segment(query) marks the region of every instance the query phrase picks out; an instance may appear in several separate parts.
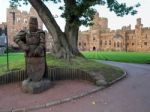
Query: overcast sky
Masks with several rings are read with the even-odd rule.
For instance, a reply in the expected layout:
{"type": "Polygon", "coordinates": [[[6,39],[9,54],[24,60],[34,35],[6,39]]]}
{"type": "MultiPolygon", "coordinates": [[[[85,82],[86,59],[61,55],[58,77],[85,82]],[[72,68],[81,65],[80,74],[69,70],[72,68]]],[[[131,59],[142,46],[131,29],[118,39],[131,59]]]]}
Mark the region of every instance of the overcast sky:
{"type": "MultiPolygon", "coordinates": [[[[103,17],[109,18],[108,19],[108,27],[112,29],[119,29],[123,26],[128,26],[130,23],[133,29],[136,23],[136,19],[140,17],[142,20],[142,24],[143,22],[144,27],[150,27],[150,16],[148,11],[150,11],[150,0],[118,0],[121,1],[126,2],[128,6],[129,5],[134,5],[138,2],[140,2],[141,6],[138,9],[138,14],[137,14],[134,16],[129,15],[127,16],[121,17],[117,17],[114,13],[109,11],[105,6],[96,6],[97,11],[98,11],[100,16],[103,17]]],[[[9,0],[0,0],[0,23],[2,22],[6,22],[6,10],[9,6],[9,0]]],[[[53,15],[58,15],[58,17],[61,13],[60,9],[59,11],[58,9],[58,5],[50,3],[46,5],[50,6],[50,10],[52,11],[53,15]]],[[[56,19],[62,30],[64,27],[65,21],[61,18],[60,17],[56,18],[56,19]]],[[[26,6],[23,6],[18,9],[23,10],[29,11],[30,7],[30,5],[26,6]]],[[[81,30],[87,29],[82,27],[81,26],[81,30]]],[[[60,5],[62,5],[61,3],[60,5]]]]}

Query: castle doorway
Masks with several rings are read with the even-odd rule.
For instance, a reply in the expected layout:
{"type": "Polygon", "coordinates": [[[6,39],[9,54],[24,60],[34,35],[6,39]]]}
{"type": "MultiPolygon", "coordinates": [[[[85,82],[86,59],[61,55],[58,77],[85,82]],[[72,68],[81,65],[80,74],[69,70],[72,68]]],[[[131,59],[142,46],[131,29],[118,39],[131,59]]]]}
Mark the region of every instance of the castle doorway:
{"type": "Polygon", "coordinates": [[[93,51],[97,50],[96,49],[96,47],[93,47],[93,51]]]}

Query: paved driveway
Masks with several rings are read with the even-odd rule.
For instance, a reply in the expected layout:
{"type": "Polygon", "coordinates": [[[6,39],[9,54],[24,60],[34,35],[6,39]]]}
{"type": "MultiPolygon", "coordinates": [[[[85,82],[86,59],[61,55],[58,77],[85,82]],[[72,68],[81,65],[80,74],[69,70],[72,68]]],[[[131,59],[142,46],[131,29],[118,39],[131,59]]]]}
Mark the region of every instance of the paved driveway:
{"type": "Polygon", "coordinates": [[[108,64],[114,65],[122,68],[128,72],[128,77],[121,81],[115,84],[108,88],[103,90],[75,101],[70,102],[63,104],[55,106],[49,108],[36,111],[34,112],[150,112],[150,65],[145,65],[147,64],[142,65],[138,64],[132,64],[124,63],[112,62],[106,61],[108,62],[102,61],[101,62],[108,64]]]}

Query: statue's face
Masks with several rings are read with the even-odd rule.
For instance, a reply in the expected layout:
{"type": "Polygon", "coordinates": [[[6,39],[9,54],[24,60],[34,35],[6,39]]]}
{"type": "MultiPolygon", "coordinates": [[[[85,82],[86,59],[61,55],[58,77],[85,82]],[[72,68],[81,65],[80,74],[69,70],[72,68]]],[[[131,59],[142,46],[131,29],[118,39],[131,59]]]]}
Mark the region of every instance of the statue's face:
{"type": "Polygon", "coordinates": [[[29,31],[32,32],[36,32],[38,28],[38,25],[36,24],[31,24],[30,22],[29,27],[29,31]]]}
{"type": "Polygon", "coordinates": [[[37,18],[33,17],[30,17],[29,24],[29,28],[30,32],[36,32],[38,29],[38,25],[37,18]]]}

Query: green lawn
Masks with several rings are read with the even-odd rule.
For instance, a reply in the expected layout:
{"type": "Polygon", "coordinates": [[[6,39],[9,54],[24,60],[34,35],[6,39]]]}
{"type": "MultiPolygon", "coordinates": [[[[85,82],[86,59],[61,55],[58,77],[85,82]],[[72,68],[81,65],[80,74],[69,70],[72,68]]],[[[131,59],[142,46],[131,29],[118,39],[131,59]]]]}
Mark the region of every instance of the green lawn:
{"type": "Polygon", "coordinates": [[[102,52],[98,51],[100,52],[92,51],[93,52],[89,51],[84,51],[86,52],[82,52],[85,57],[89,59],[105,60],[115,61],[122,62],[137,63],[146,64],[150,64],[150,52],[145,53],[147,52],[102,52]]]}
{"type": "MultiPolygon", "coordinates": [[[[17,61],[18,62],[19,61],[23,61],[24,59],[24,54],[22,53],[10,53],[8,54],[9,58],[9,62],[12,63],[13,63],[17,61]]],[[[5,53],[4,55],[0,55],[0,65],[3,65],[7,63],[7,55],[5,53]]]]}
{"type": "MultiPolygon", "coordinates": [[[[9,61],[9,66],[10,70],[24,69],[23,68],[25,67],[24,54],[22,53],[9,53],[9,59],[8,57],[9,61]]],[[[1,74],[7,71],[7,56],[5,53],[4,55],[0,55],[0,74],[1,74]]]]}
{"type": "MultiPolygon", "coordinates": [[[[103,76],[104,74],[104,78],[105,77],[107,81],[111,81],[115,79],[123,74],[123,71],[119,68],[107,65],[97,62],[93,60],[86,59],[78,57],[76,57],[68,61],[63,59],[58,59],[50,54],[47,54],[47,63],[49,67],[53,67],[70,68],[78,69],[89,72],[94,71],[100,71],[103,76]]],[[[26,69],[25,68],[24,56],[23,53],[10,53],[9,56],[10,70],[22,69],[26,69]]],[[[3,73],[7,72],[6,59],[7,59],[6,55],[1,55],[0,58],[0,75],[5,74],[3,73]]]]}

